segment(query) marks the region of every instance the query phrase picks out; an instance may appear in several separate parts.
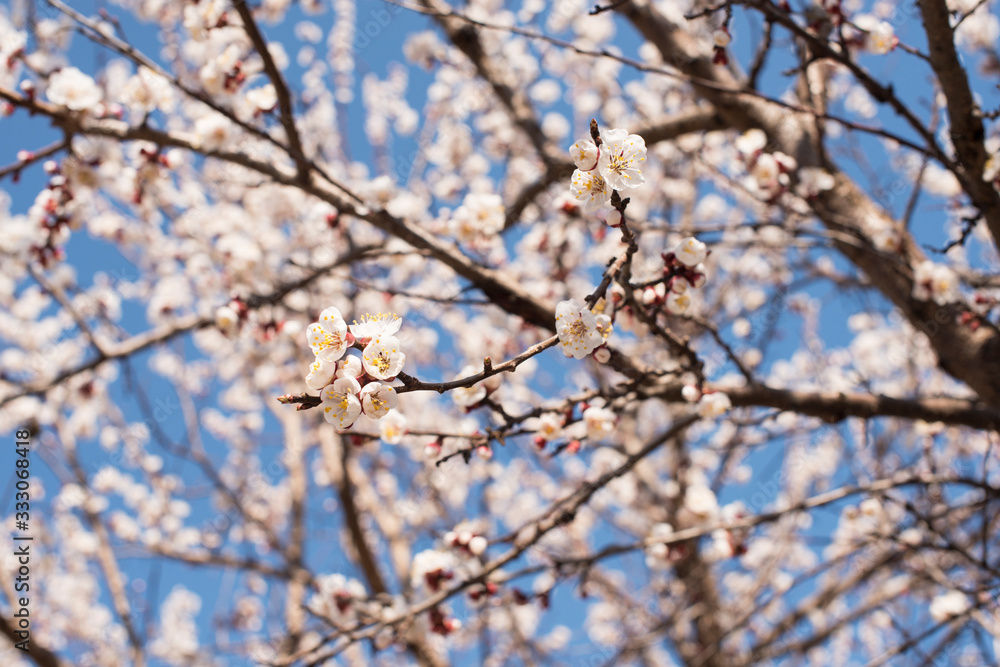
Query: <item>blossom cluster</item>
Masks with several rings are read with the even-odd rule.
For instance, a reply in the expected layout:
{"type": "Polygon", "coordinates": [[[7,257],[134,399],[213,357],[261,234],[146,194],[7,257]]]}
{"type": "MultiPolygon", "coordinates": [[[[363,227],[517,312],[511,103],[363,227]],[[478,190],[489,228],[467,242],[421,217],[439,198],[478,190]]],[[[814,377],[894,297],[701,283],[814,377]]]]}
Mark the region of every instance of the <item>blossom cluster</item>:
{"type": "MultiPolygon", "coordinates": [[[[603,314],[596,314],[590,309],[580,304],[574,299],[559,302],[556,308],[556,331],[565,356],[580,359],[604,345],[612,330],[611,318],[603,314]]],[[[597,359],[606,362],[610,357],[610,352],[603,348],[607,355],[597,359]]]]}
{"type": "Polygon", "coordinates": [[[693,237],[688,237],[681,240],[673,251],[662,253],[661,257],[664,263],[663,278],[645,286],[634,293],[636,301],[649,308],[663,307],[668,314],[679,315],[686,313],[692,303],[691,290],[703,287],[707,280],[704,262],[710,251],[705,243],[693,237]]]}
{"type": "Polygon", "coordinates": [[[349,429],[361,414],[376,420],[385,416],[398,405],[398,395],[391,383],[403,368],[406,356],[401,350],[401,343],[394,335],[401,327],[401,319],[394,314],[365,315],[360,323],[356,321],[349,327],[338,309],[330,306],[320,314],[319,321],[311,324],[306,332],[308,342],[316,357],[305,380],[308,387],[321,392],[321,407],[325,419],[339,430],[349,429]],[[345,357],[346,351],[356,342],[363,346],[362,357],[345,357]]]}
{"type": "Polygon", "coordinates": [[[747,189],[769,203],[775,203],[782,194],[791,188],[793,177],[797,182],[794,193],[805,199],[811,199],[834,187],[835,182],[833,176],[821,168],[813,167],[804,167],[799,169],[796,159],[780,151],[766,152],[768,142],[765,133],[758,129],[750,129],[736,140],[736,147],[747,169],[748,177],[745,183],[747,189]]]}
{"type": "Polygon", "coordinates": [[[558,447],[557,451],[564,450],[571,454],[576,454],[582,446],[581,440],[586,440],[591,443],[596,443],[610,438],[616,431],[618,418],[613,409],[606,405],[603,398],[598,397],[589,401],[578,403],[580,418],[574,418],[574,408],[570,406],[560,410],[543,412],[539,417],[527,420],[527,428],[536,434],[533,440],[535,446],[540,450],[545,449],[548,443],[563,439],[566,445],[558,447]]]}
{"type": "Polygon", "coordinates": [[[646,146],[643,138],[624,129],[614,129],[599,132],[601,141],[597,143],[590,139],[583,139],[572,145],[569,149],[576,168],[572,176],[570,190],[575,199],[583,203],[585,213],[596,211],[606,203],[614,190],[620,191],[639,186],[646,181],[639,166],[646,160],[646,146]]]}
{"type": "Polygon", "coordinates": [[[849,19],[845,17],[843,3],[839,0],[817,0],[805,9],[804,14],[810,30],[822,36],[830,35],[834,27],[840,28],[841,39],[850,47],[866,50],[876,55],[884,55],[895,49],[899,42],[892,24],[873,14],[856,14],[849,19]]]}

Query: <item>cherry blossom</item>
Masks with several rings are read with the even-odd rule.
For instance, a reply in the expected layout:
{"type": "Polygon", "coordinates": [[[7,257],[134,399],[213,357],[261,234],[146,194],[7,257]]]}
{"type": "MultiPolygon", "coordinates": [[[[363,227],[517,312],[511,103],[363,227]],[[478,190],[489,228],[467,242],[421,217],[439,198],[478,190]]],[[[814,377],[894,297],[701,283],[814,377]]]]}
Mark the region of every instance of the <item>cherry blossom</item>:
{"type": "Polygon", "coordinates": [[[875,16],[868,14],[864,14],[853,17],[853,23],[864,32],[864,45],[865,49],[877,55],[883,55],[891,51],[897,46],[898,42],[893,25],[886,21],[881,21],[875,16]]]}
{"type": "Polygon", "coordinates": [[[348,377],[358,378],[365,372],[360,358],[355,356],[348,356],[337,363],[336,376],[337,379],[348,377]]]}
{"type": "Polygon", "coordinates": [[[677,315],[681,315],[687,312],[691,304],[691,298],[689,294],[685,293],[678,293],[673,291],[666,297],[665,306],[669,313],[677,315]]]}
{"type": "Polygon", "coordinates": [[[999,632],[996,532],[988,503],[999,493],[998,418],[1000,134],[992,85],[1000,23],[990,5],[971,0],[919,4],[922,20],[906,20],[887,3],[623,3],[593,11],[577,2],[423,1],[422,10],[341,0],[141,0],[93,4],[12,2],[0,9],[0,120],[10,147],[0,177],[0,428],[10,442],[29,440],[17,491],[30,495],[32,550],[32,654],[54,664],[460,664],[472,654],[483,663],[602,661],[722,665],[910,662],[996,664],[999,647],[976,637],[999,632]],[[767,24],[769,38],[733,49],[736,29],[767,24]],[[888,65],[911,62],[935,77],[888,65]]]}
{"type": "Polygon", "coordinates": [[[646,548],[646,562],[647,566],[654,570],[670,568],[673,564],[670,558],[670,546],[656,540],[668,539],[672,537],[674,530],[672,526],[668,523],[656,523],[652,528],[647,539],[653,543],[646,548]]]}
{"type": "Polygon", "coordinates": [[[913,298],[925,301],[933,301],[943,305],[955,301],[959,298],[958,279],[954,272],[946,266],[928,260],[920,263],[914,268],[914,283],[912,293],[913,298]]]}
{"type": "Polygon", "coordinates": [[[597,167],[600,151],[598,147],[589,139],[583,139],[573,144],[569,149],[570,154],[578,170],[584,172],[588,172],[593,170],[597,167]]]}
{"type": "Polygon", "coordinates": [[[337,362],[318,357],[311,365],[309,372],[305,379],[305,384],[311,389],[315,391],[319,391],[333,382],[338,366],[337,362]]]}
{"type": "Polygon", "coordinates": [[[398,395],[393,387],[377,382],[372,382],[365,385],[361,390],[359,396],[364,414],[368,417],[374,419],[380,419],[386,415],[398,405],[398,395]]]}
{"type": "Polygon", "coordinates": [[[57,71],[50,76],[46,90],[46,96],[52,103],[64,106],[73,111],[91,111],[102,99],[103,95],[100,89],[91,77],[74,67],[66,67],[57,71]]]}
{"type": "Polygon", "coordinates": [[[350,343],[348,335],[348,326],[337,308],[329,307],[320,314],[319,321],[309,325],[306,334],[309,344],[316,356],[326,361],[336,361],[344,355],[350,343]]]}
{"type": "Polygon", "coordinates": [[[606,203],[610,196],[610,188],[601,174],[595,171],[582,171],[577,169],[572,176],[570,190],[575,199],[584,203],[584,212],[590,213],[598,209],[606,203]]]}
{"type": "Polygon", "coordinates": [[[366,346],[362,355],[362,363],[365,371],[374,378],[380,380],[391,380],[397,376],[405,363],[406,356],[400,349],[400,341],[393,336],[384,336],[380,335],[372,338],[366,346]]]}
{"type": "Polygon", "coordinates": [[[708,249],[706,244],[693,237],[688,237],[681,242],[674,251],[675,255],[680,262],[686,266],[691,267],[695,267],[704,261],[708,253],[708,249]]]}
{"type": "Polygon", "coordinates": [[[311,595],[307,603],[308,608],[317,614],[341,621],[347,621],[355,618],[359,603],[365,600],[367,596],[363,585],[355,579],[349,579],[341,574],[334,573],[317,577],[317,591],[311,595]]]}
{"type": "Polygon", "coordinates": [[[966,612],[971,606],[967,596],[960,591],[955,590],[951,590],[943,594],[936,596],[931,602],[929,608],[929,612],[932,619],[936,622],[942,622],[952,617],[960,615],[966,612]]]}
{"type": "Polygon", "coordinates": [[[350,331],[359,342],[365,345],[373,338],[383,336],[392,336],[399,331],[402,324],[402,319],[394,313],[381,313],[373,314],[367,313],[362,316],[360,323],[356,319],[350,326],[350,331]]]}
{"type": "Polygon", "coordinates": [[[718,391],[708,393],[704,393],[698,403],[698,414],[704,418],[718,418],[725,414],[732,406],[731,400],[726,393],[718,391]]]}
{"type": "Polygon", "coordinates": [[[598,170],[610,189],[624,190],[642,185],[645,179],[640,168],[646,159],[646,149],[644,139],[623,129],[614,129],[601,132],[602,142],[598,170]]]}
{"type": "Polygon", "coordinates": [[[469,193],[465,198],[462,205],[452,214],[451,223],[453,234],[462,241],[470,241],[482,236],[488,236],[497,233],[503,229],[505,221],[505,210],[500,196],[492,193],[469,193]]]}
{"type": "Polygon", "coordinates": [[[326,422],[333,424],[338,430],[346,430],[352,426],[362,412],[362,406],[358,396],[361,388],[357,380],[353,378],[348,377],[338,379],[324,389],[321,395],[322,399],[321,406],[326,422]]]}
{"type": "Polygon", "coordinates": [[[433,593],[439,591],[445,583],[454,577],[453,569],[455,564],[454,556],[450,552],[433,549],[429,549],[417,553],[413,558],[411,570],[411,581],[414,588],[427,590],[433,593]]]}
{"type": "Polygon", "coordinates": [[[264,86],[247,91],[246,96],[247,102],[260,111],[265,112],[273,110],[278,102],[277,94],[273,85],[269,84],[264,86]]]}
{"type": "Polygon", "coordinates": [[[588,355],[598,346],[604,343],[604,338],[598,327],[597,317],[588,309],[584,308],[574,299],[558,303],[556,310],[556,330],[565,355],[580,359],[588,355]]]}
{"type": "Polygon", "coordinates": [[[399,444],[402,440],[407,430],[408,421],[405,415],[398,411],[391,411],[379,420],[379,429],[382,440],[389,444],[399,444]]]}
{"type": "Polygon", "coordinates": [[[613,434],[617,418],[614,412],[607,408],[597,406],[593,406],[586,409],[583,413],[583,419],[586,426],[588,439],[592,441],[599,441],[609,437],[613,434]]]}

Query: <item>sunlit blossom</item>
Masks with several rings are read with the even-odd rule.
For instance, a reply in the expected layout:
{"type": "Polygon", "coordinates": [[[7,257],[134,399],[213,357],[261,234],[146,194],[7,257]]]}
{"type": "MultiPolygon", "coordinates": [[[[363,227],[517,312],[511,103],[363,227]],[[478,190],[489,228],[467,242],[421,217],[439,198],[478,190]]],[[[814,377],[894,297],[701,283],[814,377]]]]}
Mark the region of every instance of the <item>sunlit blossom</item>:
{"type": "Polygon", "coordinates": [[[319,321],[310,325],[307,329],[306,335],[310,346],[316,356],[328,361],[336,361],[342,357],[350,344],[348,336],[348,327],[339,310],[334,307],[326,308],[320,315],[319,321]]]}
{"type": "Polygon", "coordinates": [[[320,407],[327,422],[331,423],[339,430],[345,430],[351,427],[360,415],[362,411],[362,406],[358,397],[361,387],[357,380],[353,378],[341,378],[325,388],[321,394],[322,400],[320,407]]]}
{"type": "Polygon", "coordinates": [[[624,190],[642,185],[645,179],[640,168],[646,159],[646,149],[644,139],[638,135],[629,134],[627,130],[621,129],[612,129],[601,133],[603,142],[598,167],[601,174],[611,189],[624,190]]]}
{"type": "Polygon", "coordinates": [[[578,169],[574,173],[571,180],[570,191],[574,198],[584,204],[584,212],[589,213],[595,211],[605,204],[610,196],[610,190],[606,181],[597,171],[582,171],[578,169]]]}
{"type": "Polygon", "coordinates": [[[361,389],[359,396],[364,414],[368,417],[374,419],[382,418],[398,405],[399,396],[392,386],[377,382],[370,382],[361,389]]]}
{"type": "Polygon", "coordinates": [[[588,355],[598,346],[604,342],[604,337],[599,329],[596,317],[589,309],[584,308],[575,300],[567,300],[559,303],[556,308],[556,330],[565,355],[580,359],[588,355]]]}
{"type": "Polygon", "coordinates": [[[53,103],[64,106],[73,111],[91,110],[100,102],[103,96],[102,92],[92,78],[75,67],[65,67],[52,74],[49,78],[46,93],[47,98],[53,103]]]}
{"type": "Polygon", "coordinates": [[[380,336],[392,336],[399,330],[402,324],[401,318],[394,313],[379,313],[373,314],[367,313],[362,316],[360,321],[354,320],[350,327],[350,331],[359,342],[366,344],[370,339],[380,336]]]}
{"type": "Polygon", "coordinates": [[[362,363],[365,370],[371,377],[381,380],[389,380],[397,376],[405,363],[406,356],[400,349],[400,341],[392,336],[380,336],[373,337],[364,350],[362,356],[362,363]]]}

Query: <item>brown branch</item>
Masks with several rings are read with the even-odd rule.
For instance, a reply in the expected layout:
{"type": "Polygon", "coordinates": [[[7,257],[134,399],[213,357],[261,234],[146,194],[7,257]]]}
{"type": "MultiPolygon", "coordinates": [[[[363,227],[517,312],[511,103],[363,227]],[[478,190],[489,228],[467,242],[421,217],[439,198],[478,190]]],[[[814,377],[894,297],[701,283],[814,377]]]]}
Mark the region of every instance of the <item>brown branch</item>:
{"type": "MultiPolygon", "coordinates": [[[[593,482],[588,482],[553,505],[540,517],[528,523],[517,532],[513,546],[500,556],[484,564],[479,573],[431,596],[409,608],[406,612],[351,632],[349,640],[318,654],[311,652],[309,664],[318,665],[340,653],[356,641],[372,637],[383,630],[410,621],[420,614],[442,603],[472,586],[488,580],[500,583],[505,579],[501,576],[491,576],[501,568],[517,558],[553,530],[573,521],[576,511],[598,491],[612,481],[629,472],[638,463],[667,442],[679,436],[697,418],[685,417],[672,425],[669,429],[650,441],[618,467],[606,473],[593,482]]],[[[302,658],[302,654],[275,661],[275,665],[289,665],[302,658]]]]}
{"type": "MultiPolygon", "coordinates": [[[[926,258],[906,232],[901,232],[901,249],[895,257],[874,250],[865,230],[872,226],[898,227],[894,221],[846,176],[824,160],[816,150],[814,119],[820,116],[807,111],[795,114],[782,113],[768,101],[735,93],[738,84],[728,69],[714,66],[705,45],[681,26],[677,26],[650,5],[631,2],[619,9],[647,39],[657,47],[665,61],[672,63],[691,78],[694,89],[714,105],[721,117],[734,127],[742,129],[759,128],[765,131],[775,149],[796,157],[800,167],[817,167],[831,170],[835,176],[835,187],[810,201],[815,214],[829,228],[854,237],[858,245],[833,241],[836,248],[869,276],[870,282],[898,307],[914,326],[925,331],[943,369],[970,386],[984,401],[1000,407],[1000,331],[987,321],[975,331],[957,321],[964,308],[959,304],[939,305],[933,302],[914,300],[912,267],[926,258]]],[[[750,0],[749,5],[808,41],[820,55],[844,62],[874,96],[902,114],[924,139],[931,154],[950,168],[954,168],[918,119],[904,107],[890,90],[874,81],[862,69],[798,26],[786,14],[765,0],[750,0]]]]}
{"type": "MultiPolygon", "coordinates": [[[[40,667],[64,667],[65,663],[63,663],[59,656],[44,646],[39,644],[37,640],[32,638],[29,644],[30,650],[23,653],[25,657],[31,659],[40,667]]],[[[0,631],[13,645],[23,640],[16,635],[16,631],[5,615],[0,617],[0,631]]]]}
{"type": "MultiPolygon", "coordinates": [[[[74,367],[64,370],[51,380],[41,380],[28,384],[11,394],[0,398],[0,407],[18,398],[35,394],[43,394],[70,378],[87,371],[92,370],[107,361],[126,358],[136,353],[194,330],[214,325],[214,319],[191,314],[179,318],[172,323],[144,333],[135,335],[127,340],[107,347],[92,359],[74,367]]],[[[276,303],[289,293],[306,286],[335,268],[363,257],[376,248],[376,246],[363,246],[348,253],[326,266],[316,270],[304,278],[279,287],[268,295],[253,295],[245,300],[249,308],[257,308],[263,305],[276,303]]],[[[4,93],[0,88],[0,97],[4,93]]]]}
{"type": "MultiPolygon", "coordinates": [[[[834,424],[851,416],[865,419],[887,417],[936,422],[994,431],[1000,429],[1000,410],[980,402],[953,398],[900,398],[864,393],[814,392],[779,389],[763,385],[721,389],[729,396],[734,407],[769,407],[815,417],[834,424]]],[[[640,389],[641,395],[656,396],[674,402],[683,401],[680,384],[670,383],[659,389],[640,389]]]]}
{"type": "Polygon", "coordinates": [[[943,0],[918,0],[929,49],[929,58],[947,103],[951,137],[955,150],[959,167],[955,172],[974,205],[981,211],[996,244],[1000,244],[1000,195],[992,184],[983,181],[983,171],[988,157],[984,144],[985,134],[981,111],[973,95],[966,71],[959,58],[954,41],[954,32],[951,26],[951,12],[943,0]]]}
{"type": "Polygon", "coordinates": [[[258,27],[251,11],[244,0],[233,0],[233,4],[244,24],[244,28],[262,59],[265,72],[275,88],[280,111],[280,119],[289,143],[290,153],[297,165],[299,178],[304,181],[308,176],[310,164],[305,159],[301,139],[295,124],[293,106],[289,89],[269,50],[265,39],[258,27]]]}
{"type": "Polygon", "coordinates": [[[65,139],[61,139],[37,151],[31,151],[27,157],[0,169],[0,180],[11,174],[16,174],[26,167],[34,163],[45,159],[61,151],[69,148],[70,142],[65,139]]]}
{"type": "Polygon", "coordinates": [[[476,27],[472,24],[453,14],[449,6],[436,0],[418,0],[428,13],[436,19],[454,45],[471,61],[480,77],[488,83],[494,93],[509,113],[513,121],[527,136],[539,156],[548,168],[557,163],[562,157],[545,135],[537,118],[533,107],[523,88],[507,82],[502,72],[498,71],[497,60],[489,58],[485,52],[476,27]]]}

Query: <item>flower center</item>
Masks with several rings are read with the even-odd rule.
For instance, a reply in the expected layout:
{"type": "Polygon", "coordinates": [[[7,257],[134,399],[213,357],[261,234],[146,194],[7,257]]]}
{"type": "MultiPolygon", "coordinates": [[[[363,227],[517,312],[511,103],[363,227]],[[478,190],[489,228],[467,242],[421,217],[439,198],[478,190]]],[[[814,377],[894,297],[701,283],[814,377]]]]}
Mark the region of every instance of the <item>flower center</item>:
{"type": "MultiPolygon", "coordinates": [[[[383,351],[375,358],[373,363],[380,372],[383,373],[387,372],[391,364],[387,354],[383,351]]],[[[373,401],[375,400],[373,396],[373,401]]]]}
{"type": "Polygon", "coordinates": [[[630,160],[624,157],[624,151],[620,151],[617,155],[612,155],[609,162],[609,166],[610,170],[626,178],[631,178],[623,172],[629,167],[630,160]]]}
{"type": "Polygon", "coordinates": [[[574,337],[579,338],[583,338],[587,333],[587,328],[585,323],[580,319],[578,319],[569,326],[569,334],[574,337]]]}
{"type": "Polygon", "coordinates": [[[324,338],[323,342],[321,344],[321,349],[324,349],[328,347],[340,347],[343,343],[341,336],[338,334],[331,334],[327,333],[324,338]]]}

